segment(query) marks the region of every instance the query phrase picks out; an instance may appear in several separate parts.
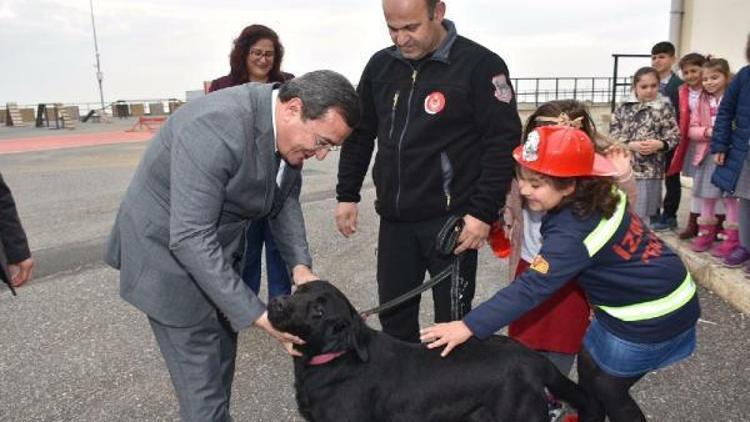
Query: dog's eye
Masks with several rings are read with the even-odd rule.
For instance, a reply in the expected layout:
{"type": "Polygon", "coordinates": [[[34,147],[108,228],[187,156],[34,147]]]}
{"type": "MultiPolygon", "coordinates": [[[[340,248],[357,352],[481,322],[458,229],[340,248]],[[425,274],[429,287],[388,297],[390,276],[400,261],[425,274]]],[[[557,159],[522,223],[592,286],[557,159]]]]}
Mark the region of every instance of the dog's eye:
{"type": "Polygon", "coordinates": [[[322,307],[318,306],[317,306],[313,308],[313,311],[311,317],[314,319],[321,319],[324,315],[324,310],[322,307]]]}
{"type": "Polygon", "coordinates": [[[316,303],[311,307],[310,317],[314,319],[320,319],[324,316],[325,312],[325,308],[323,304],[321,303],[316,303]]]}

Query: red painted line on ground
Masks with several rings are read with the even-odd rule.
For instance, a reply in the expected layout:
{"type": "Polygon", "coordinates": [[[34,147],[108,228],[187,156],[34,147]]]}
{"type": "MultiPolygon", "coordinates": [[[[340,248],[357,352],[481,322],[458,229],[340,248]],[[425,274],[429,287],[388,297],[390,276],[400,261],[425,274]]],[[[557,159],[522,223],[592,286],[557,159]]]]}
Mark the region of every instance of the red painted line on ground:
{"type": "Polygon", "coordinates": [[[118,131],[116,132],[105,132],[81,134],[76,134],[10,139],[0,140],[0,154],[6,154],[72,148],[123,143],[143,142],[151,139],[155,134],[151,132],[130,132],[118,131]]]}

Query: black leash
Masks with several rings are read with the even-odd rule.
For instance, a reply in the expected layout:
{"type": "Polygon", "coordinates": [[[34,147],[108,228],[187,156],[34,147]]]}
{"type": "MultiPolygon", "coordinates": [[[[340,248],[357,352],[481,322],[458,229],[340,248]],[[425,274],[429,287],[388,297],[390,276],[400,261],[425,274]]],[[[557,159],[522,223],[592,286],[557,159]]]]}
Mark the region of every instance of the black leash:
{"type": "MultiPolygon", "coordinates": [[[[453,261],[451,265],[429,280],[421,285],[379,306],[367,310],[361,313],[362,317],[365,318],[396,306],[418,295],[427,290],[432,288],[444,280],[450,278],[452,282],[451,289],[451,315],[453,320],[461,319],[464,311],[461,300],[466,283],[460,276],[460,263],[463,258],[463,255],[453,256],[453,261]]],[[[456,247],[461,232],[465,224],[462,217],[450,216],[436,237],[436,250],[439,254],[446,255],[452,255],[456,247]]]]}

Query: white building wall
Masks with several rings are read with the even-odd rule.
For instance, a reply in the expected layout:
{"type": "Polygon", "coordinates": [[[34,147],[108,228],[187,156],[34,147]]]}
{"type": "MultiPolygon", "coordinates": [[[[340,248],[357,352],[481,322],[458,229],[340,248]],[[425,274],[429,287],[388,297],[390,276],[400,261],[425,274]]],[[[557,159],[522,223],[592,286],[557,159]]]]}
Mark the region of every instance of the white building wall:
{"type": "Polygon", "coordinates": [[[733,72],[747,64],[745,57],[745,47],[750,31],[750,0],[684,0],[684,16],[682,26],[682,36],[680,52],[680,56],[690,52],[697,52],[727,59],[733,72]]]}

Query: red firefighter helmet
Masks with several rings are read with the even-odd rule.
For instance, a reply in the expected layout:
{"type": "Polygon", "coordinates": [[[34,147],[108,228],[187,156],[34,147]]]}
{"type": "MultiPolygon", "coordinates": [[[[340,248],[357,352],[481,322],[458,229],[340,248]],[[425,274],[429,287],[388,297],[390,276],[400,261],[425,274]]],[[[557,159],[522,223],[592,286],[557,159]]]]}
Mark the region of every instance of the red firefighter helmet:
{"type": "Polygon", "coordinates": [[[516,162],[529,169],[547,175],[557,177],[601,176],[615,176],[617,172],[613,164],[605,157],[595,152],[593,141],[581,130],[566,126],[541,126],[530,132],[525,143],[514,150],[513,155],[516,162]]]}

